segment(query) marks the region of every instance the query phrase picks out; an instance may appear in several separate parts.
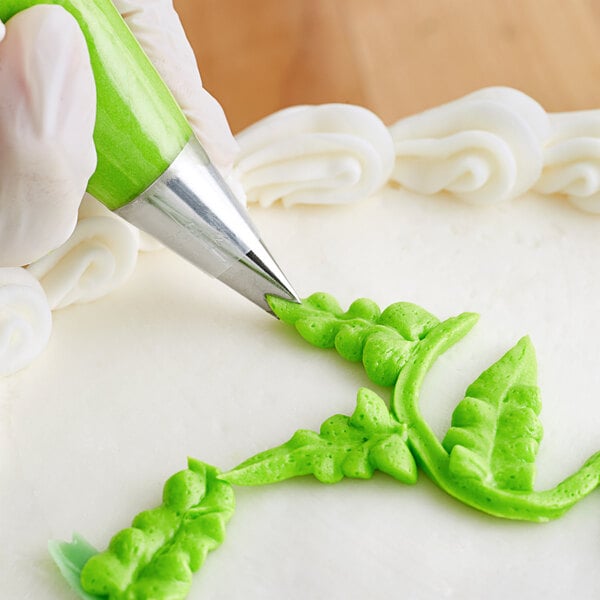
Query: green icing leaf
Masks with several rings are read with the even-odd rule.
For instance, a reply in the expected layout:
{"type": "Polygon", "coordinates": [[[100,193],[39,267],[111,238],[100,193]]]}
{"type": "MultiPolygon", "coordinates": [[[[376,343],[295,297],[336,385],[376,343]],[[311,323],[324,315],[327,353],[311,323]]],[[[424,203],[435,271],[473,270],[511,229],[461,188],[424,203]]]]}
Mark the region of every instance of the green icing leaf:
{"type": "Polygon", "coordinates": [[[232,484],[245,485],[260,485],[277,482],[294,477],[312,474],[320,481],[326,483],[335,483],[346,477],[365,479],[371,478],[376,469],[386,473],[404,483],[414,483],[416,479],[416,467],[414,459],[406,444],[406,427],[392,418],[384,402],[376,393],[362,387],[358,393],[357,406],[351,417],[336,415],[323,422],[319,434],[305,430],[298,430],[287,443],[252,457],[221,477],[232,484]]]}
{"type": "Polygon", "coordinates": [[[315,293],[299,304],[276,297],[269,297],[269,303],[273,311],[282,321],[294,325],[302,337],[315,346],[323,348],[335,348],[341,356],[350,361],[362,361],[369,378],[379,385],[390,386],[394,384],[400,371],[420,341],[439,323],[438,319],[423,309],[413,304],[404,302],[393,304],[381,313],[378,306],[373,301],[366,299],[356,300],[345,313],[335,299],[325,293],[315,293]]]}
{"type": "Polygon", "coordinates": [[[231,484],[261,485],[310,474],[325,483],[335,483],[345,477],[369,479],[377,469],[404,483],[417,482],[416,460],[430,478],[442,489],[464,503],[497,517],[543,522],[559,516],[600,485],[600,452],[590,458],[578,471],[548,491],[533,491],[534,463],[543,432],[538,419],[541,406],[536,380],[536,360],[530,339],[524,338],[484,373],[469,388],[453,414],[452,425],[441,444],[420,413],[418,403],[423,379],[438,357],[470,331],[478,317],[468,312],[442,322],[414,304],[398,303],[381,312],[375,303],[366,299],[356,300],[345,313],[331,296],[316,293],[299,304],[272,297],[268,300],[277,317],[295,326],[302,336],[317,347],[336,348],[340,355],[351,361],[362,361],[369,376],[378,384],[395,385],[391,412],[379,396],[366,388],[359,389],[356,408],[352,416],[336,415],[324,421],[318,433],[299,429],[287,443],[252,457],[225,474],[190,458],[187,469],[171,477],[165,485],[162,506],[139,514],[130,527],[114,536],[106,552],[99,553],[77,535],[70,543],[50,542],[49,550],[64,577],[82,600],[184,600],[190,588],[192,573],[201,567],[208,553],[223,542],[226,524],[235,509],[231,484]]]}
{"type": "Polygon", "coordinates": [[[465,314],[447,320],[431,331],[401,372],[395,387],[392,405],[397,418],[408,425],[408,444],[418,463],[436,485],[461,502],[497,517],[542,522],[559,517],[600,485],[600,453],[595,454],[575,473],[550,489],[539,491],[530,490],[532,466],[541,433],[537,419],[539,399],[534,387],[536,366],[532,348],[528,339],[523,340],[504,357],[482,375],[469,389],[454,418],[454,424],[442,446],[418,409],[421,386],[426,375],[439,356],[465,335],[475,322],[475,315],[465,314]],[[488,425],[495,422],[500,433],[488,425]]]}
{"type": "Polygon", "coordinates": [[[101,600],[99,596],[89,594],[84,591],[81,585],[81,570],[91,557],[99,553],[84,538],[77,534],[73,534],[72,542],[50,541],[48,545],[48,549],[51,556],[64,578],[79,597],[85,600],[101,600]]]}
{"type": "Polygon", "coordinates": [[[528,491],[532,489],[535,472],[535,460],[542,435],[542,428],[538,418],[541,408],[539,393],[536,383],[536,363],[534,350],[529,338],[523,338],[519,343],[479,377],[467,390],[465,399],[460,402],[453,414],[452,426],[441,443],[450,455],[449,469],[456,477],[475,478],[489,485],[503,489],[528,491]]]}
{"type": "Polygon", "coordinates": [[[233,513],[235,503],[232,489],[228,483],[218,479],[218,472],[215,468],[190,458],[187,469],[172,476],[165,485],[162,506],[139,514],[134,520],[131,527],[116,534],[111,541],[108,550],[90,557],[81,570],[81,587],[89,596],[81,596],[87,599],[101,597],[110,600],[127,600],[140,598],[156,600],[179,600],[186,597],[191,585],[192,574],[201,567],[208,552],[217,548],[224,539],[225,525],[233,513]]]}

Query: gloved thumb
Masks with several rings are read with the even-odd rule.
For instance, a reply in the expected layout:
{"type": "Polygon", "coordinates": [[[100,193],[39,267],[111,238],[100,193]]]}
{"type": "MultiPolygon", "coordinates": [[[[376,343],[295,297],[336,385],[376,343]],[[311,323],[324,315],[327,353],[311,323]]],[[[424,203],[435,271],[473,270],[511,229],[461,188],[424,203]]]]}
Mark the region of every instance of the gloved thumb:
{"type": "Polygon", "coordinates": [[[95,121],[96,105],[95,86],[85,39],[75,19],[60,6],[39,5],[19,13],[0,28],[0,241],[0,266],[20,266],[34,261],[65,242],[72,232],[76,223],[78,206],[96,165],[96,154],[92,138],[95,121]]]}

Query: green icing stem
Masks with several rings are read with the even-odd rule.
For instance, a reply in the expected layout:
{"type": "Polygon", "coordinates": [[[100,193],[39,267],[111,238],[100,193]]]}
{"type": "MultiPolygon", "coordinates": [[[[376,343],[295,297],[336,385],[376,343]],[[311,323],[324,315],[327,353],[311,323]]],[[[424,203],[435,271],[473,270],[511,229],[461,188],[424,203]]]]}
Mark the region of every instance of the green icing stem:
{"type": "Polygon", "coordinates": [[[88,46],[97,89],[97,113],[94,137],[98,158],[97,168],[88,185],[88,192],[114,211],[138,196],[164,173],[192,136],[192,131],[171,93],[163,82],[110,0],[1,0],[0,5],[0,20],[5,22],[18,13],[35,5],[52,4],[61,6],[71,13],[79,23],[88,46]]]}
{"type": "Polygon", "coordinates": [[[322,483],[336,483],[344,477],[370,479],[376,470],[384,472],[403,483],[411,484],[416,482],[417,474],[415,461],[406,444],[406,426],[392,418],[384,401],[371,390],[362,387],[357,394],[357,406],[352,416],[336,415],[328,419],[322,424],[319,434],[306,430],[298,430],[289,441],[280,446],[259,454],[247,460],[219,478],[238,485],[261,485],[277,482],[294,477],[312,474],[322,483]]]}
{"type": "MultiPolygon", "coordinates": [[[[550,490],[524,492],[493,487],[476,478],[458,477],[451,472],[449,455],[425,421],[418,408],[421,387],[425,376],[439,356],[464,336],[476,322],[476,316],[467,314],[446,321],[432,331],[404,367],[396,383],[392,409],[399,420],[408,424],[408,443],[419,465],[440,488],[464,503],[492,515],[504,518],[542,522],[559,517],[598,486],[600,482],[600,452],[588,460],[580,470],[550,490]]],[[[526,338],[521,344],[527,343],[526,338]]]]}

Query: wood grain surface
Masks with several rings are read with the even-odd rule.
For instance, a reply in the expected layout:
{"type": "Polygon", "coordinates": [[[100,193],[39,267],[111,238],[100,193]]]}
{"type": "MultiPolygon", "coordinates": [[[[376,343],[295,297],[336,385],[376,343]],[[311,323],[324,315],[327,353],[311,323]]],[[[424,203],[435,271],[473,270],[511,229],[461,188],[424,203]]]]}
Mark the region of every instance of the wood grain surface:
{"type": "Polygon", "coordinates": [[[519,88],[543,104],[547,110],[560,111],[600,107],[600,0],[178,0],[174,1],[195,50],[206,87],[218,98],[224,107],[235,132],[277,109],[301,103],[346,102],[368,106],[388,123],[485,86],[506,85],[519,88]]]}

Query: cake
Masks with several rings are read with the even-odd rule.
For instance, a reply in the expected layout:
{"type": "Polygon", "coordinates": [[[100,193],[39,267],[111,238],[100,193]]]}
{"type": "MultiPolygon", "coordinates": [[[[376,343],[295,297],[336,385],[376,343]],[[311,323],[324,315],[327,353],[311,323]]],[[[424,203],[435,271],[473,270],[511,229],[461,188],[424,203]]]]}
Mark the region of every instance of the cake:
{"type": "MultiPolygon", "coordinates": [[[[450,426],[452,412],[474,380],[528,333],[537,352],[544,435],[538,454],[535,489],[549,489],[575,471],[600,448],[600,373],[597,362],[600,325],[594,317],[600,282],[596,274],[598,210],[596,111],[548,116],[535,101],[513,90],[491,88],[399,122],[389,130],[367,109],[345,106],[297,107],[274,115],[242,132],[236,174],[252,204],[251,214],[268,245],[302,297],[325,289],[346,309],[355,299],[367,296],[383,308],[400,300],[415,303],[443,320],[468,310],[482,315],[470,333],[437,361],[423,384],[421,412],[441,440],[450,426]]],[[[6,597],[51,600],[75,598],[47,553],[47,540],[69,540],[75,530],[99,550],[139,512],[160,505],[164,481],[187,466],[188,456],[227,471],[256,454],[286,442],[298,428],[314,430],[334,414],[352,415],[358,389],[366,387],[388,401],[391,389],[369,381],[361,364],[346,361],[334,351],[311,348],[288,326],[267,315],[166,249],[137,255],[140,235],[87,200],[82,209],[77,243],[29,267],[54,308],[51,337],[47,319],[39,318],[38,347],[49,344],[30,365],[2,379],[0,513],[3,519],[0,570],[6,597]]],[[[542,524],[500,519],[470,508],[441,491],[420,469],[416,485],[403,485],[379,472],[369,481],[349,479],[328,486],[308,476],[261,487],[234,487],[237,506],[222,546],[210,555],[194,580],[189,599],[351,598],[592,598],[600,592],[597,570],[600,548],[594,497],[581,501],[562,518],[542,524]]],[[[30,285],[39,307],[35,315],[45,314],[35,282],[30,285]]]]}

